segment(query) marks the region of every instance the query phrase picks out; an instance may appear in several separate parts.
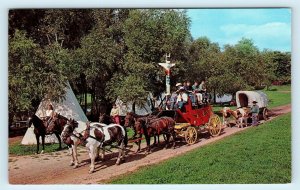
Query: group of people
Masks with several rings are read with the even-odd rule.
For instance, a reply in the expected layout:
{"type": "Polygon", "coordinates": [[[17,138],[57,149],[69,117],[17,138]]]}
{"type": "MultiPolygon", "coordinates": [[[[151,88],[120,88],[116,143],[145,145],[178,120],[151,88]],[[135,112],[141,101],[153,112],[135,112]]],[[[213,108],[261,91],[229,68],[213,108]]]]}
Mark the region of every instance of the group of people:
{"type": "Polygon", "coordinates": [[[168,98],[167,102],[166,109],[178,109],[176,108],[182,109],[184,105],[188,102],[188,96],[194,105],[201,105],[208,102],[208,95],[206,91],[205,82],[203,79],[200,84],[196,80],[192,86],[190,81],[187,81],[183,83],[177,83],[176,86],[177,89],[175,93],[174,92],[175,96],[170,95],[166,98],[168,98]]]}

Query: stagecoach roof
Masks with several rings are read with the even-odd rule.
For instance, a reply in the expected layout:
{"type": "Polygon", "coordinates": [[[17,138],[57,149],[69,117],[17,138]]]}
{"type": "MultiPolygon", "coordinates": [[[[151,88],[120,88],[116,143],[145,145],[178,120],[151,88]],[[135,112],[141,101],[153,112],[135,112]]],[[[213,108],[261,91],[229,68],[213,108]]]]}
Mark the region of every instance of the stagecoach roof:
{"type": "Polygon", "coordinates": [[[261,91],[240,91],[236,92],[236,99],[237,107],[250,107],[253,105],[253,101],[256,101],[259,108],[267,107],[268,103],[268,99],[266,94],[261,91]]]}

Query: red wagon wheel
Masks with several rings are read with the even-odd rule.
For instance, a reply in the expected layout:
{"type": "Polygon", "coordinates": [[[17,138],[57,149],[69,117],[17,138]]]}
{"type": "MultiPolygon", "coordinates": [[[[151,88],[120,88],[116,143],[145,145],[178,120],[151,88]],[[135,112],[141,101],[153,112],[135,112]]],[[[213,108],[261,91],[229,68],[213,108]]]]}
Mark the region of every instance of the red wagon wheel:
{"type": "Polygon", "coordinates": [[[189,144],[194,144],[197,140],[197,135],[198,137],[197,131],[195,127],[190,127],[192,126],[188,127],[184,134],[186,142],[189,144]]]}
{"type": "Polygon", "coordinates": [[[218,115],[215,114],[211,116],[208,125],[207,123],[209,130],[209,131],[211,135],[211,136],[216,137],[214,136],[219,136],[219,135],[221,131],[222,126],[221,121],[218,115]]]}

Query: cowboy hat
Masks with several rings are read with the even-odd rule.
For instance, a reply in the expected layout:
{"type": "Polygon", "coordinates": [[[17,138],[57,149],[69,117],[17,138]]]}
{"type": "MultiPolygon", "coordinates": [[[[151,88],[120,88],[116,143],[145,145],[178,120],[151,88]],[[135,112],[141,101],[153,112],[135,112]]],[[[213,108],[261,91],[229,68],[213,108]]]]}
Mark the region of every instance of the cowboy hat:
{"type": "Polygon", "coordinates": [[[182,86],[182,83],[178,83],[174,86],[179,87],[177,86],[182,86]]]}
{"type": "Polygon", "coordinates": [[[180,87],[179,90],[180,91],[186,90],[185,89],[184,87],[180,87]]]}
{"type": "Polygon", "coordinates": [[[252,103],[259,103],[255,100],[253,100],[252,103]]]}

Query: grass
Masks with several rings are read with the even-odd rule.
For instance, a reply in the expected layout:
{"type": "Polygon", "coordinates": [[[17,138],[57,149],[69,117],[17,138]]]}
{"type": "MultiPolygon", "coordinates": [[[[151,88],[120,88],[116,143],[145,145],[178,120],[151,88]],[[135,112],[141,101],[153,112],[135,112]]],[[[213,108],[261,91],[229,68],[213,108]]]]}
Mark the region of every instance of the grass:
{"type": "Polygon", "coordinates": [[[144,167],[138,171],[129,175],[125,175],[108,182],[115,184],[250,184],[259,183],[263,184],[272,183],[287,183],[291,182],[291,114],[286,114],[260,126],[246,130],[216,142],[197,149],[179,157],[173,158],[156,165],[144,167]]]}
{"type": "MultiPolygon", "coordinates": [[[[9,154],[21,156],[22,155],[31,155],[36,153],[36,145],[20,145],[20,141],[9,146],[9,154]]],[[[54,152],[58,150],[59,144],[45,144],[45,148],[44,152],[47,153],[54,152]]],[[[63,150],[64,149],[68,148],[67,147],[66,145],[62,143],[63,150]]],[[[42,149],[42,147],[40,144],[40,148],[39,151],[43,150],[42,149]]]]}
{"type": "Polygon", "coordinates": [[[282,86],[273,86],[269,91],[265,90],[263,90],[267,95],[269,99],[268,109],[269,108],[271,108],[283,105],[290,104],[291,102],[291,86],[289,85],[284,85],[282,86]]]}

